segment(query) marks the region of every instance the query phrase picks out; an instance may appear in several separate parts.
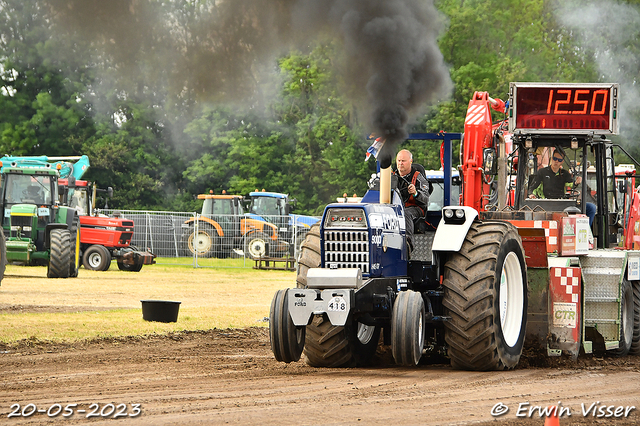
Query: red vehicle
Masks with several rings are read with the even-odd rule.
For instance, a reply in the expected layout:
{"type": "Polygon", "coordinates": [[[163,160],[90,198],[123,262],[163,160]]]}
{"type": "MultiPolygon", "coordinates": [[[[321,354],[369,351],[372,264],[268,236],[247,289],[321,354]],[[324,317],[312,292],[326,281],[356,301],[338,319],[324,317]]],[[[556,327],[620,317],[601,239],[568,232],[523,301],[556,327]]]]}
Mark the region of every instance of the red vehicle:
{"type": "Polygon", "coordinates": [[[620,167],[615,165],[614,156],[625,154],[637,165],[621,146],[610,141],[607,137],[618,133],[617,110],[619,86],[611,84],[510,83],[508,104],[490,98],[486,92],[476,92],[470,102],[465,123],[465,136],[460,168],[463,174],[463,205],[474,208],[480,220],[508,222],[518,230],[524,247],[528,279],[528,334],[538,337],[551,355],[569,354],[575,357],[580,350],[590,353],[596,350],[608,350],[617,355],[640,354],[640,194],[635,186],[635,166],[620,167]],[[567,153],[562,167],[570,171],[574,179],[573,186],[561,199],[535,199],[530,196],[529,182],[538,169],[550,162],[549,153],[559,146],[567,153]],[[497,125],[491,123],[490,107],[506,115],[497,125]],[[587,217],[587,202],[597,208],[592,226],[587,217]],[[559,317],[563,308],[572,319],[568,322],[559,317]],[[572,288],[565,286],[569,276],[572,288]]]}
{"type": "MultiPolygon", "coordinates": [[[[131,244],[135,224],[132,220],[116,216],[110,217],[97,214],[94,209],[97,187],[84,180],[76,180],[72,179],[71,186],[68,179],[60,179],[60,186],[67,189],[63,194],[69,206],[74,208],[79,212],[81,230],[80,245],[84,267],[91,270],[102,271],[108,270],[112,259],[116,259],[119,270],[139,272],[144,264],[154,264],[156,256],[148,250],[141,250],[131,244]]],[[[112,188],[105,191],[111,196],[112,188]]]]}

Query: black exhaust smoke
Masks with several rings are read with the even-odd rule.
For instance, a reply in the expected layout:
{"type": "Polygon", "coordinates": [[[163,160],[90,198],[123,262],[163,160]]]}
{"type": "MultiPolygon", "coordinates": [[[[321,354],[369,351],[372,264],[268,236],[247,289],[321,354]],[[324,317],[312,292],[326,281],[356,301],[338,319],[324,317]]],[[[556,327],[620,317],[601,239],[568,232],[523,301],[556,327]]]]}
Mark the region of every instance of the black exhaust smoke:
{"type": "Polygon", "coordinates": [[[338,74],[349,89],[345,93],[367,119],[367,129],[386,141],[378,157],[383,167],[390,165],[398,142],[407,138],[406,124],[425,105],[448,96],[452,87],[448,71],[437,45],[437,37],[441,28],[439,15],[431,0],[206,0],[195,2],[184,10],[194,14],[190,19],[197,24],[181,27],[181,17],[167,7],[177,7],[173,3],[137,0],[46,0],[56,18],[62,21],[64,27],[82,37],[102,41],[113,57],[125,64],[120,69],[129,70],[146,85],[155,79],[158,67],[141,68],[139,64],[156,63],[158,55],[173,55],[172,60],[163,62],[175,67],[167,84],[175,85],[175,93],[197,93],[201,100],[227,101],[237,101],[238,97],[256,92],[249,86],[256,81],[254,72],[291,48],[304,48],[327,34],[337,35],[342,42],[346,59],[336,65],[338,74]]]}
{"type": "Polygon", "coordinates": [[[397,144],[407,137],[406,126],[411,116],[426,104],[448,96],[452,88],[449,73],[437,44],[437,37],[441,28],[439,15],[431,0],[304,0],[297,3],[293,22],[303,22],[306,28],[317,28],[321,25],[342,36],[348,60],[342,74],[347,82],[364,101],[360,105],[365,112],[371,130],[386,141],[377,158],[383,168],[390,166],[397,144]]]}

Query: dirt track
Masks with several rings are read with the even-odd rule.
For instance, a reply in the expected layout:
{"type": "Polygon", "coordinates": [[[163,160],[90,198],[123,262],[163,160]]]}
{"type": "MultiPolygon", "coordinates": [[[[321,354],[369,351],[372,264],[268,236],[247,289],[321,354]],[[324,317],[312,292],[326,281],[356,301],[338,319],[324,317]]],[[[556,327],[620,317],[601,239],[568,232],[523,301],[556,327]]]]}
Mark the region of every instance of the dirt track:
{"type": "Polygon", "coordinates": [[[564,361],[553,366],[520,368],[514,371],[485,373],[454,371],[447,365],[422,365],[412,369],[395,367],[386,353],[379,353],[377,367],[365,369],[313,369],[302,362],[286,365],[275,361],[270,351],[267,328],[254,328],[245,330],[217,330],[176,334],[168,336],[86,342],[72,346],[23,342],[16,346],[0,346],[0,368],[1,372],[0,414],[1,424],[78,424],[115,421],[112,415],[101,419],[100,410],[108,415],[111,402],[122,415],[135,413],[132,404],[140,404],[141,412],[135,419],[128,418],[125,422],[138,425],[181,424],[281,425],[286,424],[362,424],[427,425],[496,423],[490,411],[499,402],[509,407],[509,412],[499,417],[501,425],[544,424],[538,412],[517,416],[519,403],[545,407],[559,402],[573,414],[561,417],[560,424],[640,424],[640,410],[634,409],[620,419],[583,417],[580,406],[593,404],[640,407],[640,357],[604,358],[586,357],[576,363],[564,361]],[[78,404],[72,416],[50,418],[44,413],[8,418],[9,412],[34,409],[30,402],[39,409],[55,411],[69,404],[78,404]],[[86,419],[93,403],[99,404],[97,418],[86,419]]]}

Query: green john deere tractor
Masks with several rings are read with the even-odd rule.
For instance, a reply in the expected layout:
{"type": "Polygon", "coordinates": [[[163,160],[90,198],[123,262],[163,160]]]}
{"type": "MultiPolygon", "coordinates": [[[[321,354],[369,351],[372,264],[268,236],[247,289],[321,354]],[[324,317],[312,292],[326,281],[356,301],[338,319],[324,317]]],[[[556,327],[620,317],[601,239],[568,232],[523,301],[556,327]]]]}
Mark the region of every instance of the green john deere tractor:
{"type": "Polygon", "coordinates": [[[59,204],[58,189],[58,180],[60,176],[60,165],[41,160],[28,161],[23,158],[17,161],[10,157],[0,158],[0,170],[1,180],[0,191],[3,215],[2,225],[3,229],[0,245],[1,269],[4,274],[5,262],[26,265],[44,265],[48,267],[47,274],[48,278],[60,278],[77,277],[79,264],[80,240],[79,216],[76,210],[59,204]]]}

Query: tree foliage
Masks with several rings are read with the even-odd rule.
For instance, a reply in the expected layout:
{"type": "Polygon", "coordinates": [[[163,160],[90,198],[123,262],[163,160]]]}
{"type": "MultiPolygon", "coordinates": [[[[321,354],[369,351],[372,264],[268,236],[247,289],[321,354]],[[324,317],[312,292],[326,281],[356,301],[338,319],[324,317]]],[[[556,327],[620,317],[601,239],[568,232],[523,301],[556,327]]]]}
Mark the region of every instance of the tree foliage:
{"type": "MultiPolygon", "coordinates": [[[[245,194],[258,188],[287,193],[298,200],[297,212],[319,214],[325,205],[344,193],[362,195],[376,162],[364,162],[368,133],[362,111],[348,99],[366,99],[366,94],[356,94],[343,77],[346,50],[339,39],[328,33],[306,44],[281,42],[292,34],[287,14],[292,4],[285,0],[262,2],[254,0],[221,1],[207,0],[137,2],[86,0],[0,0],[0,47],[0,148],[4,155],[90,155],[91,166],[85,178],[115,189],[109,206],[117,208],[194,211],[197,207],[196,194],[211,191],[245,194]]],[[[476,91],[487,91],[490,96],[505,99],[510,81],[588,82],[609,80],[610,76],[598,65],[603,57],[622,52],[625,58],[613,75],[625,81],[631,91],[638,89],[637,68],[640,58],[637,43],[639,1],[615,2],[613,6],[627,8],[623,37],[602,36],[600,44],[586,44],[584,34],[568,20],[566,3],[555,0],[435,0],[446,26],[438,42],[455,87],[451,98],[425,109],[413,119],[409,132],[462,132],[468,102],[476,91]]],[[[408,141],[401,145],[414,152],[414,160],[429,168],[440,168],[439,143],[408,141]]],[[[640,109],[630,105],[623,122],[640,123],[640,109]]]]}

